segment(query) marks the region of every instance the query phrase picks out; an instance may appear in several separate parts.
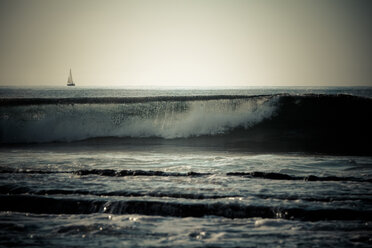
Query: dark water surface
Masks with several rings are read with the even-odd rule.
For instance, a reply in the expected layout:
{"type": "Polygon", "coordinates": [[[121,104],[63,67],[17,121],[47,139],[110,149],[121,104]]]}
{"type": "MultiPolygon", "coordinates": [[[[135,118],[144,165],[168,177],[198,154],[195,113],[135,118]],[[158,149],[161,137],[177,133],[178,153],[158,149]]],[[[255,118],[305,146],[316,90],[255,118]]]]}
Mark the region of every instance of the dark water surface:
{"type": "Polygon", "coordinates": [[[184,91],[88,89],[36,89],[2,88],[0,92],[0,246],[113,247],[233,247],[370,247],[372,243],[372,150],[370,145],[372,104],[370,88],[266,89],[184,91]]]}

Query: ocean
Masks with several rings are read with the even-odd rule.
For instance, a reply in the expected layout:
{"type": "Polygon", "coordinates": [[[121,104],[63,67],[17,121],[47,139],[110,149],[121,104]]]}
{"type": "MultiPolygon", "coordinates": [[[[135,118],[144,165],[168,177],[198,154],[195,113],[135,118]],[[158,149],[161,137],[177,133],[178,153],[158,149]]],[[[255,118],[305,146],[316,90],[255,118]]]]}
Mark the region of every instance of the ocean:
{"type": "Polygon", "coordinates": [[[319,88],[295,87],[224,89],[125,89],[69,87],[61,88],[38,88],[0,87],[0,246],[9,247],[259,247],[372,247],[372,87],[319,88]]]}

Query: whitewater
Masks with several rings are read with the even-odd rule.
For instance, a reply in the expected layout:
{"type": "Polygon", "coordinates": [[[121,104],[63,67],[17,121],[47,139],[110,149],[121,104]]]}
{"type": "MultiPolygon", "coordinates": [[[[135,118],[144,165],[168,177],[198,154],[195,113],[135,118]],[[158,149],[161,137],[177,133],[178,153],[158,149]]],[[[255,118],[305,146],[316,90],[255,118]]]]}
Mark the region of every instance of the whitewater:
{"type": "Polygon", "coordinates": [[[184,90],[151,89],[28,88],[0,87],[0,246],[111,247],[293,247],[326,246],[349,247],[369,247],[372,243],[372,197],[372,150],[369,144],[372,139],[372,88],[267,88],[184,90]]]}

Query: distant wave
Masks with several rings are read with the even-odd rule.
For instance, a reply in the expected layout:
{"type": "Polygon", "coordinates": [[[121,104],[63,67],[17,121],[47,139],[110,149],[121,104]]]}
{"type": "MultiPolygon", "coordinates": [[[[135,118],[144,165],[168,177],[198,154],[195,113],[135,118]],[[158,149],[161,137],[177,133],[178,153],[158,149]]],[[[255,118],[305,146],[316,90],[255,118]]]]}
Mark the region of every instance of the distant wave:
{"type": "Polygon", "coordinates": [[[102,199],[96,200],[65,198],[56,198],[43,196],[27,195],[0,195],[1,204],[0,205],[0,211],[7,211],[22,212],[42,214],[86,214],[99,213],[122,214],[136,214],[165,216],[184,217],[200,217],[212,215],[230,218],[249,218],[253,217],[295,219],[315,221],[322,220],[361,220],[366,221],[372,220],[372,211],[348,209],[344,208],[328,209],[283,208],[266,206],[253,206],[236,203],[222,203],[218,202],[212,203],[183,203],[164,201],[123,200],[111,201],[102,199]]]}
{"type": "MultiPolygon", "coordinates": [[[[203,177],[213,175],[210,173],[201,173],[192,171],[186,172],[170,172],[147,170],[124,170],[102,169],[79,170],[73,171],[60,171],[38,170],[21,169],[17,169],[6,167],[0,167],[0,174],[8,173],[41,174],[68,173],[72,173],[80,176],[95,175],[99,176],[118,177],[141,176],[149,177],[153,176],[160,177],[203,177]]],[[[255,171],[251,172],[227,172],[224,176],[238,176],[248,178],[255,178],[275,180],[290,180],[317,181],[343,181],[366,182],[372,183],[372,178],[368,179],[351,177],[325,176],[317,176],[313,175],[305,176],[294,176],[282,173],[268,172],[255,171]]]]}
{"type": "Polygon", "coordinates": [[[273,95],[241,96],[226,95],[197,96],[132,97],[128,98],[62,98],[58,99],[42,98],[8,98],[0,99],[0,144],[23,143],[69,142],[101,138],[118,138],[122,139],[133,138],[158,138],[183,142],[192,138],[196,143],[200,141],[205,145],[209,144],[245,148],[249,150],[326,152],[360,154],[372,154],[372,149],[365,145],[372,140],[372,120],[372,99],[348,95],[297,95],[275,94],[273,95]]]}
{"type": "MultiPolygon", "coordinates": [[[[204,193],[191,193],[169,192],[150,191],[148,192],[128,190],[108,191],[97,190],[93,191],[77,189],[72,190],[64,189],[46,189],[38,190],[31,188],[20,186],[15,187],[14,185],[2,185],[0,188],[0,194],[7,195],[16,195],[20,194],[35,195],[39,195],[43,196],[48,195],[82,196],[117,197],[132,197],[132,199],[139,197],[165,198],[186,199],[200,200],[213,199],[240,198],[245,196],[241,195],[237,195],[225,194],[220,192],[217,194],[212,192],[208,194],[204,193]]],[[[298,200],[310,202],[332,202],[359,201],[367,204],[372,203],[372,200],[369,195],[335,196],[330,197],[326,196],[318,196],[288,195],[252,194],[253,197],[264,199],[276,199],[290,201],[298,201],[298,200]]]]}
{"type": "Polygon", "coordinates": [[[4,98],[0,99],[0,106],[11,106],[34,105],[39,105],[72,104],[113,104],[136,103],[159,102],[169,102],[192,101],[198,101],[221,100],[248,99],[266,97],[270,97],[282,94],[277,94],[273,95],[218,95],[209,95],[201,96],[203,95],[189,96],[159,96],[137,97],[92,97],[70,98],[4,98]]]}
{"type": "MultiPolygon", "coordinates": [[[[37,189],[16,185],[0,185],[0,194],[7,195],[17,195],[21,194],[34,195],[39,195],[43,196],[48,195],[82,196],[117,197],[132,197],[132,199],[139,197],[165,198],[186,199],[200,200],[211,199],[241,198],[244,195],[234,195],[221,192],[201,193],[194,193],[196,192],[188,193],[174,192],[148,191],[144,192],[140,190],[139,191],[131,190],[121,190],[113,191],[97,190],[91,191],[93,190],[71,189],[72,190],[64,189],[37,189]]],[[[319,196],[293,195],[263,194],[252,194],[253,197],[264,199],[277,199],[289,201],[295,201],[300,200],[310,202],[331,202],[354,201],[363,202],[367,204],[372,203],[372,200],[368,194],[364,195],[334,196],[331,197],[327,196],[319,196]]]]}

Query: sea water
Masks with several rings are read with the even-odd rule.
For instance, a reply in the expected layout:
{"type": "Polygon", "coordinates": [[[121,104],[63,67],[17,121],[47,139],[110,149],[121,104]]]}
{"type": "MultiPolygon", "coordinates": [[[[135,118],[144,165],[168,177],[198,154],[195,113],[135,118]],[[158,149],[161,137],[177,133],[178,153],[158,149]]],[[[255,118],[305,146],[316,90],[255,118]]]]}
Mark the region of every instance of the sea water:
{"type": "Polygon", "coordinates": [[[262,88],[207,90],[162,90],[54,88],[47,89],[3,87],[0,91],[0,246],[111,247],[307,247],[311,246],[368,247],[372,244],[372,151],[369,142],[372,136],[370,116],[372,109],[372,88],[262,88]]]}

